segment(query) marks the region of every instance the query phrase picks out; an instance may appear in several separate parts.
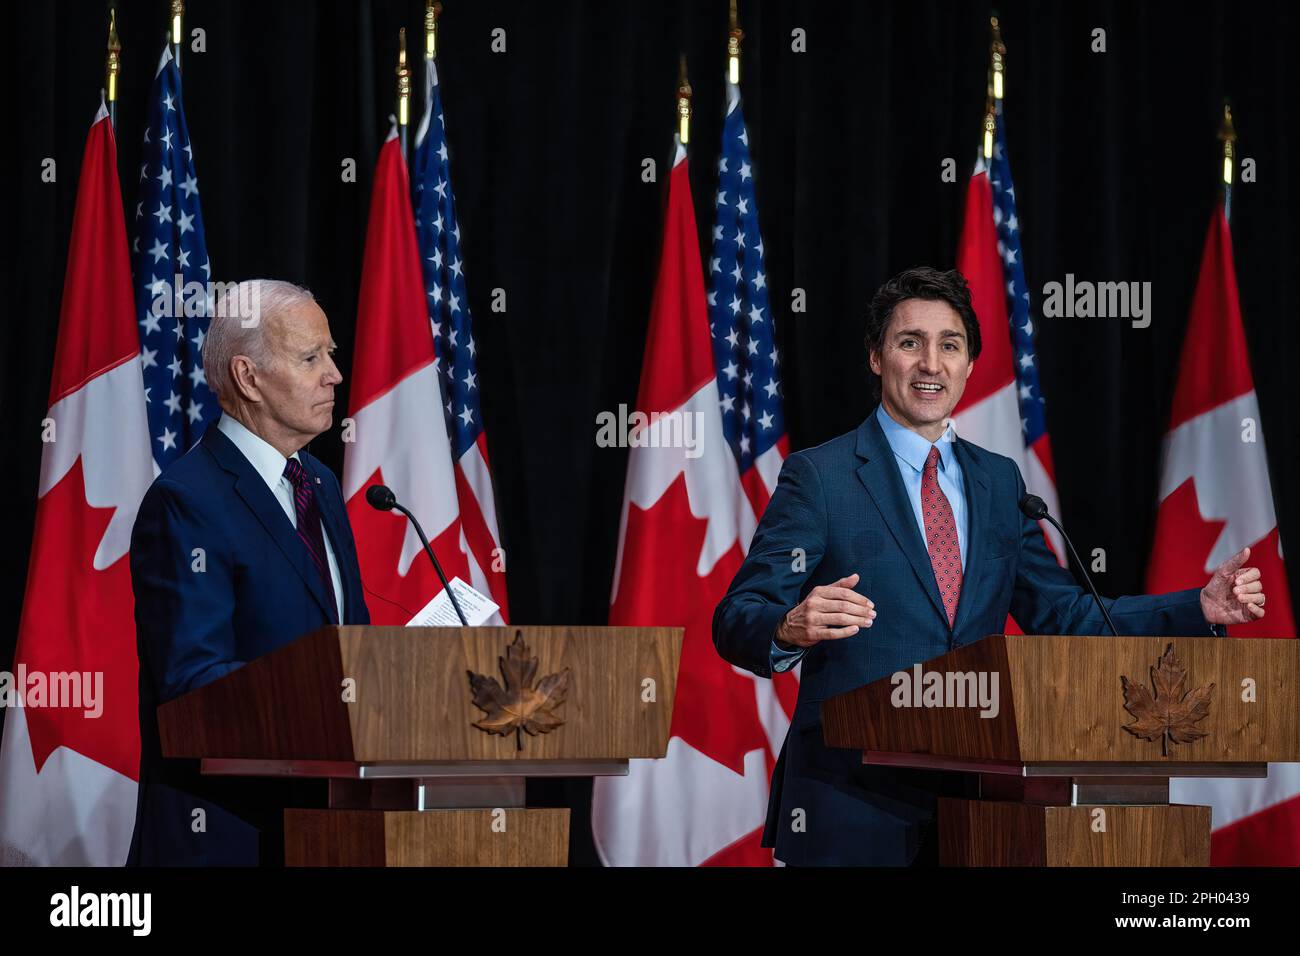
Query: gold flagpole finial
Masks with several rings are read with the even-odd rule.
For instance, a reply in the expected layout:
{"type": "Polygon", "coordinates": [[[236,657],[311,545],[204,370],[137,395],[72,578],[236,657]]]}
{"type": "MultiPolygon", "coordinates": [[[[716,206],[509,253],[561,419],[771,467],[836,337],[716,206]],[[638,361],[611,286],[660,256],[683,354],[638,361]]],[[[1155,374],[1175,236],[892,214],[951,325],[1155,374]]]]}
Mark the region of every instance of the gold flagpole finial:
{"type": "Polygon", "coordinates": [[[424,18],[425,42],[425,60],[432,60],[436,58],[437,50],[438,19],[442,11],[443,5],[435,0],[426,0],[426,6],[424,18]]]}
{"type": "Polygon", "coordinates": [[[117,99],[117,77],[120,70],[121,54],[121,47],[116,28],[116,6],[111,6],[106,58],[106,99],[110,106],[110,110],[117,99]]]}
{"type": "Polygon", "coordinates": [[[399,47],[398,64],[396,69],[398,108],[398,122],[400,127],[405,128],[409,122],[410,72],[407,63],[406,38],[405,27],[399,29],[399,47]]]}
{"type": "Polygon", "coordinates": [[[679,68],[679,86],[677,92],[677,110],[679,122],[679,139],[684,146],[689,142],[689,130],[691,115],[691,104],[692,90],[688,80],[685,53],[680,55],[679,68]]]}
{"type": "Polygon", "coordinates": [[[730,0],[729,9],[728,60],[728,79],[731,84],[738,84],[740,79],[740,49],[744,34],[738,24],[737,0],[730,0]]]}
{"type": "Polygon", "coordinates": [[[1226,186],[1231,186],[1233,182],[1233,175],[1235,164],[1235,144],[1237,137],[1234,127],[1230,103],[1225,101],[1223,109],[1223,116],[1218,135],[1223,144],[1223,181],[1226,186]]]}
{"type": "Polygon", "coordinates": [[[986,101],[986,111],[983,124],[983,155],[985,160],[991,159],[993,152],[993,145],[996,127],[996,119],[995,102],[991,92],[990,92],[986,101]]]}
{"type": "Polygon", "coordinates": [[[997,104],[1004,96],[1005,47],[1002,41],[998,16],[994,15],[990,19],[991,32],[990,55],[985,115],[983,125],[983,156],[987,160],[992,158],[997,118],[997,104]]]}
{"type": "Polygon", "coordinates": [[[990,17],[991,31],[990,61],[992,92],[995,99],[1000,101],[1004,96],[1004,80],[1006,48],[1002,40],[999,21],[997,15],[990,17]]]}
{"type": "Polygon", "coordinates": [[[171,0],[170,5],[171,28],[170,34],[172,54],[178,70],[180,69],[183,37],[183,20],[185,9],[184,0],[171,0]]]}

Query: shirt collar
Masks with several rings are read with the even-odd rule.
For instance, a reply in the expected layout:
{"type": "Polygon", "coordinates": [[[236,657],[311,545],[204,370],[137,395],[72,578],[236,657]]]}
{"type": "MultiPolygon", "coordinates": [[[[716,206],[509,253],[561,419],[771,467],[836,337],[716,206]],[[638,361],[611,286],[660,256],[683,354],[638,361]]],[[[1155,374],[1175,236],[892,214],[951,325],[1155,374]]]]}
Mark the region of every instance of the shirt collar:
{"type": "Polygon", "coordinates": [[[877,408],[876,415],[891,450],[918,473],[922,472],[932,446],[938,446],[940,454],[940,469],[947,474],[952,474],[956,464],[954,451],[956,436],[950,423],[936,442],[932,443],[916,432],[895,421],[886,411],[882,402],[877,408]]]}
{"type": "MultiPolygon", "coordinates": [[[[254,433],[230,414],[223,413],[217,423],[217,427],[240,451],[273,492],[283,475],[287,460],[276,448],[254,433]]],[[[292,457],[300,460],[297,451],[292,457]]]]}

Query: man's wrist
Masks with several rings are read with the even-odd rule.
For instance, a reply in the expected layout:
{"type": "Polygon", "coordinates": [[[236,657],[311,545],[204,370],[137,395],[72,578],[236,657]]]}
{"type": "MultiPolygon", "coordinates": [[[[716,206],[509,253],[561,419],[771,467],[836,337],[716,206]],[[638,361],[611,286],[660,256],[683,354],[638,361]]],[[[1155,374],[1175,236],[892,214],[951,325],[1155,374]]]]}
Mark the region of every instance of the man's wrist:
{"type": "Polygon", "coordinates": [[[789,612],[788,610],[778,624],[773,639],[776,647],[784,651],[795,651],[800,650],[798,646],[788,641],[784,640],[789,612]]]}

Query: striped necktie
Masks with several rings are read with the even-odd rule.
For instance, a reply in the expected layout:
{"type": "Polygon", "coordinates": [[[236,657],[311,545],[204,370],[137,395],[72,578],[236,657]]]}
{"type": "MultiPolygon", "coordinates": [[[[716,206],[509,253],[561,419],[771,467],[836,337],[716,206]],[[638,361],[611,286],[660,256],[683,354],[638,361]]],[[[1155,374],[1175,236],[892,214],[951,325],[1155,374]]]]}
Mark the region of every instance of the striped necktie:
{"type": "Polygon", "coordinates": [[[923,470],[921,496],[927,547],[938,587],[950,627],[954,624],[963,578],[959,541],[954,517],[950,503],[938,483],[937,470],[940,454],[937,447],[932,446],[923,470]]]}
{"type": "Polygon", "coordinates": [[[283,474],[293,486],[296,516],[297,534],[304,545],[323,582],[325,592],[328,597],[331,621],[337,619],[337,604],[329,568],[320,514],[315,497],[312,480],[298,460],[294,458],[288,458],[283,474]]]}

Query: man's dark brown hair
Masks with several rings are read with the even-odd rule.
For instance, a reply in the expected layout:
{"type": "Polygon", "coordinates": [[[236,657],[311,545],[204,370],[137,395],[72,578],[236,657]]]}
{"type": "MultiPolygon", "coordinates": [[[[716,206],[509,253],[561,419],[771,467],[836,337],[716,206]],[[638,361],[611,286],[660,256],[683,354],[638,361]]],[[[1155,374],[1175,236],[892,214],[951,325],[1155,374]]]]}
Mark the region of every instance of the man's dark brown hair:
{"type": "MultiPolygon", "coordinates": [[[[969,360],[974,361],[981,352],[980,328],[973,307],[969,288],[965,278],[957,269],[942,271],[926,266],[909,268],[888,280],[876,291],[871,302],[865,335],[865,343],[868,354],[882,349],[886,330],[897,306],[908,299],[917,299],[946,302],[959,314],[965,330],[969,360]]],[[[880,378],[871,372],[874,396],[879,400],[881,387],[880,378]]]]}

